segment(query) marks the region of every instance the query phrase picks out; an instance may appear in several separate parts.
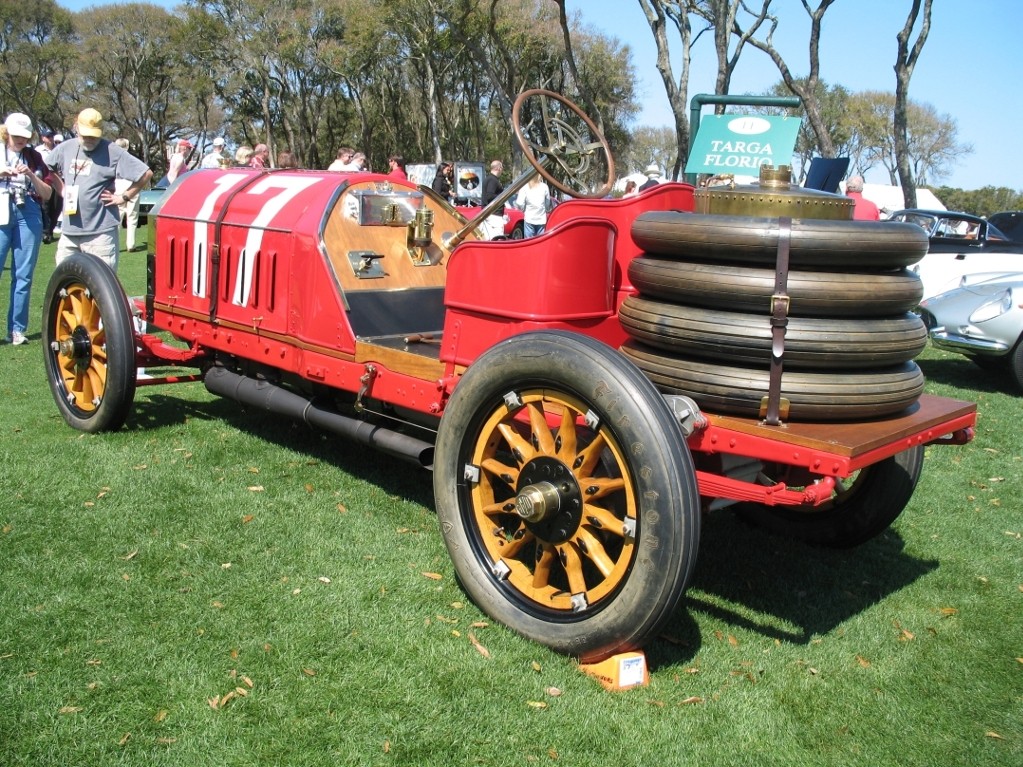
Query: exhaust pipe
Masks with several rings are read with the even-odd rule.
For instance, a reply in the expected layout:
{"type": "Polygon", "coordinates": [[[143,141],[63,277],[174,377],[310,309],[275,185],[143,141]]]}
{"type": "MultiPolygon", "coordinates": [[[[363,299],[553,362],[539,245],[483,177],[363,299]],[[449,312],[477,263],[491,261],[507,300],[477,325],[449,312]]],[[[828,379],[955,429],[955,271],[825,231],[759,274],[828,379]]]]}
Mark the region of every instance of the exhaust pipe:
{"type": "Polygon", "coordinates": [[[209,392],[270,412],[287,416],[321,430],[347,438],[398,458],[409,461],[432,470],[435,445],[390,429],[352,418],[314,404],[311,400],[268,382],[240,375],[219,367],[213,367],[203,376],[204,384],[209,392]]]}

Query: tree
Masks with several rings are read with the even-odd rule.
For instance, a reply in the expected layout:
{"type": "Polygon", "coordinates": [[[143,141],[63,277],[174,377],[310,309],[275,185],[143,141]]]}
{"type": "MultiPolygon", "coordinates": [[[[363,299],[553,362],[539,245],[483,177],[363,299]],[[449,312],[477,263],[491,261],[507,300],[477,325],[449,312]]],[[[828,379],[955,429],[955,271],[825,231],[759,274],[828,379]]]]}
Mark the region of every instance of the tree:
{"type": "Polygon", "coordinates": [[[159,6],[139,3],[96,7],[74,17],[81,43],[81,52],[76,67],[82,82],[82,101],[98,108],[112,128],[140,148],[141,158],[157,171],[165,160],[164,148],[171,139],[192,135],[194,119],[191,103],[182,97],[181,83],[188,81],[178,53],[176,32],[182,21],[159,6]]]}
{"type": "Polygon", "coordinates": [[[68,124],[69,72],[75,71],[73,63],[77,56],[71,14],[51,0],[0,0],[0,68],[3,72],[0,82],[0,110],[3,114],[18,111],[28,114],[38,128],[65,129],[68,124]]]}
{"type": "Polygon", "coordinates": [[[690,136],[690,126],[687,111],[688,92],[693,38],[688,5],[668,0],[639,0],[654,37],[657,53],[656,65],[661,77],[675,121],[676,155],[671,165],[670,178],[677,178],[688,156],[690,136]],[[682,49],[678,58],[681,64],[677,79],[674,74],[669,51],[667,25],[670,20],[678,34],[682,49]]]}
{"type": "MultiPolygon", "coordinates": [[[[693,11],[708,22],[713,31],[715,52],[717,60],[717,72],[715,84],[715,94],[724,95],[730,92],[731,78],[745,44],[753,37],[765,20],[769,18],[768,11],[772,0],[762,0],[761,10],[755,15],[746,8],[745,0],[697,0],[691,4],[693,11]],[[738,23],[737,17],[740,7],[754,17],[748,28],[743,30],[738,23]],[[734,48],[730,53],[729,48],[733,35],[737,40],[734,48]]],[[[719,114],[724,112],[724,105],[718,105],[719,114]]]]}
{"type": "MultiPolygon", "coordinates": [[[[925,185],[946,177],[961,157],[972,152],[972,145],[958,143],[956,120],[949,115],[939,115],[933,105],[909,101],[906,109],[907,157],[916,184],[925,185]]],[[[843,120],[858,152],[853,168],[861,174],[878,163],[886,169],[891,185],[898,185],[898,159],[892,127],[894,120],[896,97],[892,92],[867,91],[850,96],[843,120]]]]}
{"type": "Polygon", "coordinates": [[[912,5],[903,28],[897,36],[898,50],[895,67],[896,79],[895,109],[894,120],[895,151],[899,178],[903,189],[905,206],[910,208],[916,206],[916,191],[915,182],[910,165],[908,129],[908,91],[911,77],[929,33],[932,7],[932,0],[923,0],[922,15],[921,17],[921,0],[912,0],[912,5]],[[910,36],[919,19],[921,26],[916,40],[910,47],[910,36]]]}
{"type": "Polygon", "coordinates": [[[663,168],[671,167],[676,155],[675,132],[671,127],[663,126],[658,128],[650,127],[640,127],[633,132],[630,143],[620,159],[618,164],[623,173],[634,172],[642,172],[649,164],[654,163],[663,168]]]}
{"type": "Polygon", "coordinates": [[[818,7],[814,9],[810,7],[809,0],[801,0],[804,9],[810,17],[811,27],[808,44],[809,64],[809,74],[804,78],[795,78],[783,58],[773,45],[773,36],[779,21],[772,16],[769,30],[764,40],[754,37],[749,37],[749,43],[768,55],[778,68],[785,84],[792,93],[800,97],[808,121],[816,137],[823,157],[835,157],[835,147],[822,112],[822,108],[816,97],[819,80],[819,48],[822,19],[827,10],[836,0],[820,0],[818,7]]]}

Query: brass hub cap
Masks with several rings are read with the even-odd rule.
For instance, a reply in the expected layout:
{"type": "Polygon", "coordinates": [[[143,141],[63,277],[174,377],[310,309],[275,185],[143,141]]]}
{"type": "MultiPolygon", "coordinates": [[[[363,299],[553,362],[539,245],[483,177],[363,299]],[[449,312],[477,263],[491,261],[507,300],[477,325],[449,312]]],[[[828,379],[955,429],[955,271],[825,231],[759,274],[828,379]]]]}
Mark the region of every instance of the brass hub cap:
{"type": "Polygon", "coordinates": [[[560,460],[548,457],[539,457],[527,463],[520,472],[516,500],[516,511],[537,537],[551,543],[561,543],[572,537],[578,527],[582,517],[583,502],[580,488],[571,469],[560,460]]]}

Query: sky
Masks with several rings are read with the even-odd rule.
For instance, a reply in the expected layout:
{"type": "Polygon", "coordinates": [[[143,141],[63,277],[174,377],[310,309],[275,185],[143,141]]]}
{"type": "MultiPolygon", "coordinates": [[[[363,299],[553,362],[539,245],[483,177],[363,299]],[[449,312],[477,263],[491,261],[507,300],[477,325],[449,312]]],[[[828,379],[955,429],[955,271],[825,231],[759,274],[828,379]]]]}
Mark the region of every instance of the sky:
{"type": "MultiPolygon", "coordinates": [[[[1015,78],[1023,76],[1023,56],[1020,52],[1019,30],[1023,27],[1023,0],[935,0],[930,32],[910,83],[910,99],[930,105],[956,121],[959,143],[972,145],[974,152],[966,156],[937,183],[969,190],[989,186],[1023,190],[1023,152],[1016,146],[1023,124],[1023,99],[1018,98],[1015,78]]],[[[911,0],[837,0],[824,15],[820,47],[820,77],[830,85],[841,85],[851,91],[895,90],[896,36],[905,22],[911,0]]],[[[641,107],[635,126],[666,127],[674,122],[656,64],[656,51],[651,32],[638,0],[565,0],[569,13],[580,12],[583,23],[629,46],[638,80],[638,100],[641,107]]],[[[810,21],[799,0],[774,0],[772,10],[780,19],[774,41],[795,76],[806,76],[809,68],[807,48],[810,21]]],[[[779,72],[767,56],[749,47],[745,48],[731,86],[732,94],[764,93],[781,79],[779,72]]],[[[716,66],[711,39],[705,37],[694,47],[688,96],[713,92],[716,66]]],[[[75,12],[89,6],[111,4],[92,0],[59,0],[59,4],[75,12]]],[[[884,172],[868,174],[867,181],[887,182],[884,172]]],[[[156,0],[157,4],[172,8],[177,3],[169,0],[156,0]]]]}

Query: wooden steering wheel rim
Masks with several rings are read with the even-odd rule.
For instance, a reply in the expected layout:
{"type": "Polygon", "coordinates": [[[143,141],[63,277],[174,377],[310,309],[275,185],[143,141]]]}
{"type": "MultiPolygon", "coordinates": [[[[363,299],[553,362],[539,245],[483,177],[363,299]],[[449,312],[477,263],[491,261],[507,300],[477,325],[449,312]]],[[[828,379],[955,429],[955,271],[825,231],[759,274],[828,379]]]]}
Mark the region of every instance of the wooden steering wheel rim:
{"type": "MultiPolygon", "coordinates": [[[[543,178],[561,192],[572,197],[593,199],[607,196],[614,184],[614,163],[607,140],[591,119],[575,104],[557,93],[543,89],[530,89],[519,94],[513,106],[513,125],[516,138],[528,162],[543,178]],[[594,192],[585,192],[569,186],[555,178],[539,160],[533,149],[543,149],[528,141],[523,131],[521,122],[523,105],[530,97],[550,98],[562,104],[584,122],[593,137],[599,141],[600,147],[607,159],[608,172],[604,184],[594,192]]],[[[556,159],[561,156],[554,152],[543,152],[549,157],[556,159]]],[[[570,180],[578,179],[566,168],[570,180]]],[[[545,125],[549,123],[545,114],[545,125]]]]}

